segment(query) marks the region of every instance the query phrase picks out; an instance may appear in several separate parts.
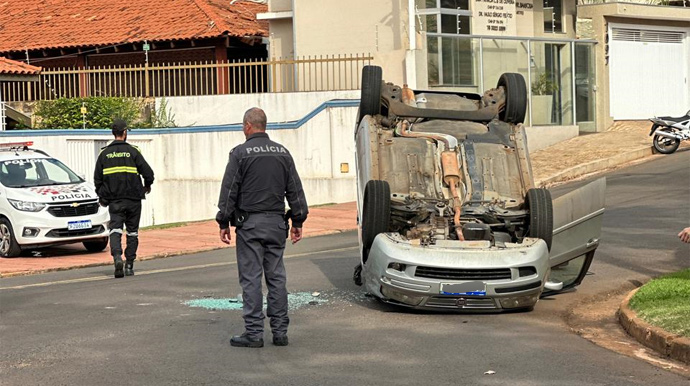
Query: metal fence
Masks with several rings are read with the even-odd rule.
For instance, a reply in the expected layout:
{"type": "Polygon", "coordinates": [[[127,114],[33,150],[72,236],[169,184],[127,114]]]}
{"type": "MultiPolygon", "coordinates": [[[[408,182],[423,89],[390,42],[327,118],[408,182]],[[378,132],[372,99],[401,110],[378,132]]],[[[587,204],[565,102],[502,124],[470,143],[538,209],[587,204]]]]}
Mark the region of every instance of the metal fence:
{"type": "Polygon", "coordinates": [[[0,131],[5,131],[6,127],[5,115],[6,113],[5,107],[5,103],[0,99],[0,131]]]}
{"type": "Polygon", "coordinates": [[[113,66],[77,68],[56,68],[42,71],[38,82],[3,82],[1,91],[3,101],[26,101],[95,96],[124,97],[160,97],[281,92],[352,90],[360,88],[360,74],[363,66],[369,64],[373,58],[369,55],[334,55],[293,59],[247,60],[236,61],[113,66]]]}

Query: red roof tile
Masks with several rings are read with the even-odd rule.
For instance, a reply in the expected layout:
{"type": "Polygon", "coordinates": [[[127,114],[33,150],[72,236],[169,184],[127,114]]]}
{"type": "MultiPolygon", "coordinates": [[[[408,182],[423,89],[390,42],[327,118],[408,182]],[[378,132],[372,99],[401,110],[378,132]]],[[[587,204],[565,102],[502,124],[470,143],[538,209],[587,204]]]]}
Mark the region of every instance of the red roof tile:
{"type": "Polygon", "coordinates": [[[41,68],[39,67],[29,65],[22,62],[11,60],[1,57],[0,58],[0,74],[23,75],[36,75],[41,72],[41,68]]]}
{"type": "Polygon", "coordinates": [[[267,5],[246,0],[40,0],[0,0],[0,52],[19,51],[38,49],[114,45],[120,43],[208,38],[226,35],[237,37],[252,36],[267,36],[268,23],[256,20],[256,13],[267,12],[267,5]]]}

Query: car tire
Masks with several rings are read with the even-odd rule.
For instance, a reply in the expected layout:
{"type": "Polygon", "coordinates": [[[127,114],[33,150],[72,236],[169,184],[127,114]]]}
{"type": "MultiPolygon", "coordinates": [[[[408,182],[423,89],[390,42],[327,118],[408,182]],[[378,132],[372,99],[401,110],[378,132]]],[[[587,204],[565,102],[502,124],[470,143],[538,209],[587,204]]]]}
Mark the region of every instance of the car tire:
{"type": "Polygon", "coordinates": [[[12,226],[10,222],[7,218],[0,218],[0,256],[5,257],[16,257],[20,255],[21,249],[15,238],[12,226]]]}
{"type": "Polygon", "coordinates": [[[497,88],[503,87],[505,91],[505,104],[503,110],[499,114],[499,119],[505,122],[513,124],[523,123],[526,115],[527,101],[527,94],[526,85],[523,75],[516,73],[503,73],[499,79],[497,86],[497,88]]]}
{"type": "Polygon", "coordinates": [[[87,241],[83,242],[84,247],[90,252],[96,253],[105,250],[108,244],[108,239],[109,238],[105,237],[104,238],[97,240],[87,241]]]}
{"type": "Polygon", "coordinates": [[[364,254],[363,261],[366,262],[368,255],[370,249],[376,236],[381,233],[388,231],[390,220],[390,187],[388,182],[380,180],[372,180],[366,183],[363,200],[362,227],[362,238],[364,254]]]}
{"type": "Polygon", "coordinates": [[[529,213],[528,229],[527,236],[530,237],[543,239],[546,243],[549,250],[551,249],[553,234],[553,205],[551,195],[547,189],[540,188],[538,189],[530,189],[527,193],[526,202],[529,213]]]}
{"type": "MultiPolygon", "coordinates": [[[[653,146],[656,151],[662,154],[669,154],[673,153],[677,150],[679,146],[681,141],[677,139],[670,138],[658,135],[654,135],[653,140],[653,146]],[[667,143],[668,145],[663,144],[667,143]]],[[[668,129],[662,131],[669,131],[668,129]]]]}
{"type": "Polygon", "coordinates": [[[382,67],[368,65],[363,67],[362,71],[361,92],[361,97],[360,102],[358,123],[362,120],[364,116],[368,115],[373,116],[379,114],[381,110],[381,100],[382,78],[382,67]]]}

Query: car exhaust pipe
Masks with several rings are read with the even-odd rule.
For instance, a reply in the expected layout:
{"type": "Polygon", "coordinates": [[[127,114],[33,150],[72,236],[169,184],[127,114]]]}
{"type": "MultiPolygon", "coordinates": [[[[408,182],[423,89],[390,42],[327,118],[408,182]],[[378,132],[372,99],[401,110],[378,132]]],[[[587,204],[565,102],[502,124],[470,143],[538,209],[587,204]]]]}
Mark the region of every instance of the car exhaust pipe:
{"type": "Polygon", "coordinates": [[[399,136],[413,138],[424,138],[433,140],[439,142],[443,142],[446,146],[446,151],[441,152],[441,164],[444,177],[444,181],[448,184],[453,198],[454,218],[454,223],[457,236],[460,241],[465,240],[462,230],[460,219],[462,204],[458,191],[458,187],[460,183],[460,169],[458,161],[458,156],[455,150],[458,146],[457,139],[453,136],[437,133],[415,132],[410,131],[411,125],[408,120],[404,120],[396,126],[395,134],[399,136]]]}
{"type": "Polygon", "coordinates": [[[458,144],[457,139],[453,136],[437,133],[415,132],[410,131],[412,125],[406,120],[404,120],[396,126],[395,134],[399,136],[411,138],[425,138],[433,140],[439,142],[443,142],[446,146],[446,150],[453,150],[457,148],[458,144]]]}
{"type": "Polygon", "coordinates": [[[460,170],[458,160],[458,154],[454,151],[445,151],[441,153],[441,163],[445,182],[449,185],[453,199],[454,217],[454,223],[457,236],[460,241],[465,241],[460,221],[460,217],[462,209],[462,203],[458,192],[458,188],[460,181],[460,170]]]}

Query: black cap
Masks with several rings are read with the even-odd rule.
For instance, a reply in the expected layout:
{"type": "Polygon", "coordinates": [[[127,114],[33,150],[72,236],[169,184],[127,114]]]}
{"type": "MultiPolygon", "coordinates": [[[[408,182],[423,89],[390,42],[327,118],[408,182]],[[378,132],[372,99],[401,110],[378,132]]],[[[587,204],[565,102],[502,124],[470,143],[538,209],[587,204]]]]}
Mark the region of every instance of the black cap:
{"type": "Polygon", "coordinates": [[[113,133],[122,133],[127,130],[127,124],[124,120],[120,119],[115,119],[111,125],[111,129],[113,133]]]}

